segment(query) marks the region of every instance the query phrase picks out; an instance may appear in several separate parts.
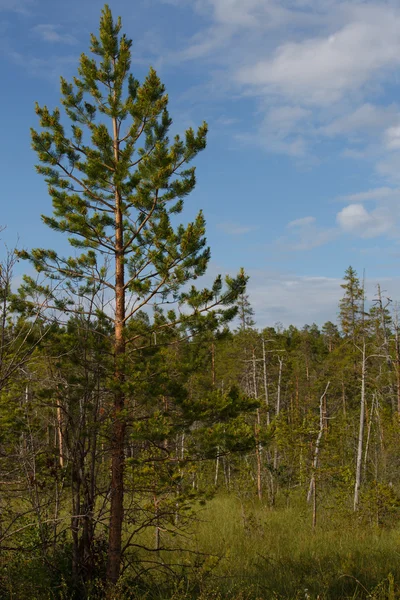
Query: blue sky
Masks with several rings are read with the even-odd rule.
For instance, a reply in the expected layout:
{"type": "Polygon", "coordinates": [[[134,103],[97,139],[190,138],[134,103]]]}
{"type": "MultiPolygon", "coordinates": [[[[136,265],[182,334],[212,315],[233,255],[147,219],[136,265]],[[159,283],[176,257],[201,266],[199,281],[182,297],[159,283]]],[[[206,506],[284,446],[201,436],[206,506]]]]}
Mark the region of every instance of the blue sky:
{"type": "MultiPolygon", "coordinates": [[[[398,1],[284,0],[119,0],[109,3],[115,15],[122,15],[124,30],[133,40],[133,73],[142,80],[151,64],[157,69],[170,95],[170,109],[176,131],[208,121],[210,130],[207,148],[198,159],[198,187],[187,203],[186,215],[189,220],[202,207],[208,222],[207,235],[212,251],[211,272],[233,273],[242,265],[251,276],[249,291],[259,325],[319,323],[336,318],[341,279],[350,263],[360,273],[366,269],[368,295],[373,297],[377,281],[393,300],[400,300],[399,256],[400,186],[400,6],[398,1]]],[[[70,79],[75,73],[80,53],[88,50],[89,32],[96,32],[103,2],[95,0],[59,2],[55,0],[0,0],[0,46],[2,58],[1,130],[2,198],[1,224],[8,226],[2,237],[10,246],[19,238],[19,246],[65,248],[65,240],[42,225],[39,214],[52,212],[44,183],[34,170],[35,157],[30,148],[29,128],[36,125],[34,102],[59,105],[59,75],[70,79]]]]}

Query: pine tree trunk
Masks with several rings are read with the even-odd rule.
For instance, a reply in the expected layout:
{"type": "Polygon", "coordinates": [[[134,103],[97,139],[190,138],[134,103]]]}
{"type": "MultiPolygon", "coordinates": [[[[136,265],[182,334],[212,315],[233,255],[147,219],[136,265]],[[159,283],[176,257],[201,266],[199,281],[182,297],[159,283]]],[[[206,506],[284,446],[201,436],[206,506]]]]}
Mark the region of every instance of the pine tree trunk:
{"type": "MultiPolygon", "coordinates": [[[[126,422],[123,413],[125,403],[124,382],[125,378],[124,373],[125,343],[124,333],[125,321],[125,298],[123,221],[121,195],[117,186],[115,192],[115,266],[116,270],[115,279],[115,339],[114,343],[115,373],[115,379],[116,389],[114,397],[111,449],[111,495],[109,541],[107,563],[107,581],[113,584],[117,582],[120,573],[122,540],[122,529],[124,514],[123,502],[124,498],[124,453],[126,422]]],[[[113,119],[114,149],[114,159],[117,164],[119,160],[118,126],[116,119],[113,119]]]]}

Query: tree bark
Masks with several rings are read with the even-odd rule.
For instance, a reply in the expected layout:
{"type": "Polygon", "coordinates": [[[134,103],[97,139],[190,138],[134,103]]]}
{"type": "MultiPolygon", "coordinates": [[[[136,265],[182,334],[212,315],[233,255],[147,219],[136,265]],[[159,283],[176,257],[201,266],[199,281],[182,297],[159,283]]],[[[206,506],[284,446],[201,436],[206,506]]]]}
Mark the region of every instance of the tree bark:
{"type": "Polygon", "coordinates": [[[328,380],[325,390],[320,399],[320,408],[319,431],[315,446],[312,467],[312,475],[308,492],[307,498],[307,502],[310,502],[312,495],[316,493],[314,488],[316,483],[316,471],[318,467],[319,450],[322,437],[324,432],[325,426],[324,402],[330,383],[328,380]]]}
{"type": "MultiPolygon", "coordinates": [[[[259,438],[261,424],[260,411],[257,407],[256,416],[256,421],[254,426],[256,447],[257,475],[257,492],[259,500],[262,500],[262,447],[259,438]]],[[[258,388],[257,383],[256,362],[255,349],[253,346],[252,354],[253,376],[253,385],[254,397],[257,401],[258,397],[258,388]]]]}
{"type": "Polygon", "coordinates": [[[365,387],[366,365],[366,348],[365,339],[364,337],[362,351],[362,369],[361,388],[360,411],[359,431],[358,442],[356,468],[356,474],[354,494],[354,511],[358,510],[359,500],[359,495],[361,483],[362,461],[364,432],[365,424],[365,387]]]}
{"type": "Polygon", "coordinates": [[[270,424],[270,416],[269,403],[268,380],[267,371],[266,358],[265,341],[263,337],[262,338],[263,361],[263,368],[264,386],[265,400],[266,410],[267,426],[271,425],[270,424]]]}
{"type": "MultiPolygon", "coordinates": [[[[275,417],[278,418],[280,413],[281,399],[281,384],[282,376],[283,362],[283,358],[278,357],[279,366],[278,385],[277,391],[276,406],[275,417]]],[[[275,472],[278,466],[278,449],[275,445],[274,456],[274,463],[273,465],[275,472]]]]}
{"type": "MultiPolygon", "coordinates": [[[[117,582],[120,573],[122,540],[122,529],[124,514],[124,451],[126,427],[126,423],[123,413],[125,402],[124,384],[125,380],[124,366],[125,350],[125,339],[124,335],[125,321],[125,279],[122,201],[119,189],[116,185],[115,192],[115,320],[114,324],[115,338],[114,342],[115,378],[116,391],[114,397],[113,418],[111,438],[111,486],[110,495],[111,499],[108,554],[107,561],[107,581],[113,584],[117,582]]],[[[114,117],[113,122],[114,148],[114,158],[116,165],[119,161],[118,123],[114,117]]]]}

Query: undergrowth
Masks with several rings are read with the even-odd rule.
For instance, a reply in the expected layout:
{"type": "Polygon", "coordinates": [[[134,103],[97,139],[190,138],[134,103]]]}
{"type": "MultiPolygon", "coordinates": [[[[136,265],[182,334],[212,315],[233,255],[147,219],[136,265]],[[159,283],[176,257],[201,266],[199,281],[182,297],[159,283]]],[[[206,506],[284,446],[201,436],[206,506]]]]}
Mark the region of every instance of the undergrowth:
{"type": "MultiPolygon", "coordinates": [[[[290,507],[282,506],[273,510],[257,501],[242,501],[232,495],[217,497],[201,510],[188,539],[186,551],[169,554],[160,568],[139,575],[128,568],[113,595],[113,600],[301,600],[329,600],[352,599],[391,600],[400,599],[400,529],[396,523],[387,528],[379,528],[348,511],[336,512],[321,509],[316,529],[312,529],[310,510],[299,500],[290,507]]],[[[37,558],[22,553],[2,557],[2,569],[0,575],[0,598],[6,600],[71,600],[73,596],[68,584],[67,565],[56,576],[37,558]]],[[[100,599],[103,594],[101,582],[93,582],[92,589],[87,591],[85,600],[100,599]]]]}

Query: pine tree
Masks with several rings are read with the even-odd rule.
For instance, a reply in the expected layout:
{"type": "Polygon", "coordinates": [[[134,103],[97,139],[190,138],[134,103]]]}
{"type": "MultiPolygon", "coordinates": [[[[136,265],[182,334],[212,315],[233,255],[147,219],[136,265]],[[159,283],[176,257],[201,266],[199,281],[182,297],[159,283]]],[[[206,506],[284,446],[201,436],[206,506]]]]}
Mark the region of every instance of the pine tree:
{"type": "Polygon", "coordinates": [[[335,347],[340,341],[340,336],[337,325],[328,320],[323,326],[321,331],[324,337],[324,340],[327,346],[329,352],[333,351],[335,347]]]}
{"type": "Polygon", "coordinates": [[[339,305],[340,309],[340,321],[343,333],[351,338],[355,343],[360,322],[362,322],[362,308],[364,295],[364,291],[359,281],[356,271],[350,266],[345,272],[344,282],[341,286],[345,293],[339,305]]]}
{"type": "MultiPolygon", "coordinates": [[[[121,561],[124,487],[125,437],[129,418],[126,412],[126,358],[130,342],[126,334],[127,324],[143,307],[173,301],[179,305],[179,315],[172,310],[161,327],[194,317],[199,327],[202,314],[204,323],[217,326],[219,320],[232,318],[237,297],[243,293],[246,279],[242,271],[236,279],[226,278],[227,288],[223,291],[221,276],[216,279],[211,290],[198,291],[193,287],[183,293],[182,286],[205,273],[210,256],[205,237],[205,221],[201,211],[192,224],[173,226],[183,208],[183,200],[195,187],[195,168],[188,165],[206,145],[207,124],[203,123],[197,131],[187,130],[183,139],[177,135],[170,143],[168,132],[172,122],[168,112],[168,98],[163,85],[152,67],[142,85],[129,73],[131,61],[131,42],[121,31],[121,20],[114,21],[107,4],[102,11],[99,36],[91,36],[92,57],[82,54],[77,76],[71,84],[61,77],[62,104],[71,123],[68,131],[58,109],[35,106],[42,131],[32,130],[32,142],[39,159],[38,173],[45,177],[53,204],[53,217],[43,216],[43,221],[54,230],[68,234],[71,246],[82,253],[65,258],[53,250],[37,249],[19,255],[32,261],[37,271],[44,273],[50,282],[40,287],[27,277],[23,293],[27,296],[33,289],[53,299],[48,306],[60,311],[75,311],[73,296],[85,286],[105,295],[111,308],[101,316],[111,321],[114,331],[113,340],[114,372],[112,384],[114,395],[111,440],[111,476],[107,579],[110,584],[118,580],[121,561]],[[220,305],[226,308],[216,309],[213,317],[209,311],[220,305]]],[[[81,313],[86,313],[84,304],[78,308],[81,313]]]]}
{"type": "Polygon", "coordinates": [[[238,315],[240,323],[240,330],[244,331],[250,328],[254,328],[255,322],[253,318],[255,313],[253,308],[249,300],[249,296],[246,294],[240,294],[238,301],[238,315]]]}

